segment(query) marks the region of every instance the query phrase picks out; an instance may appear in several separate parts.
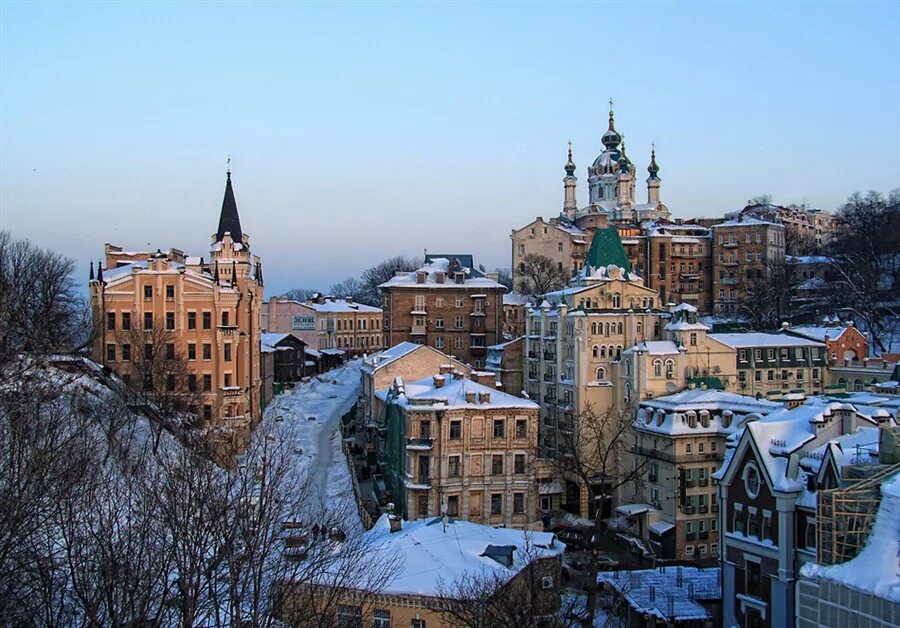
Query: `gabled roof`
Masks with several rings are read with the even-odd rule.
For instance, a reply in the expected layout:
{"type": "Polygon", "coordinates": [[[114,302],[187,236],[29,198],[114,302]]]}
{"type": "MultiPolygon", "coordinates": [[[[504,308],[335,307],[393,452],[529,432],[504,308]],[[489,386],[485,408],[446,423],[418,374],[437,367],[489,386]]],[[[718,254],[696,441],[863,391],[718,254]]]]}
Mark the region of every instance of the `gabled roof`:
{"type": "Polygon", "coordinates": [[[801,337],[820,342],[824,342],[826,334],[830,340],[837,340],[848,328],[843,326],[835,327],[813,327],[794,327],[784,330],[784,333],[790,334],[801,337]]]}
{"type": "Polygon", "coordinates": [[[226,187],[216,236],[219,243],[223,239],[225,232],[229,232],[234,243],[243,243],[243,235],[242,231],[231,180],[231,173],[229,169],[227,173],[226,187]]]}
{"type": "Polygon", "coordinates": [[[595,230],[586,260],[585,265],[594,268],[605,267],[611,265],[616,265],[630,272],[631,268],[617,229],[612,227],[595,230]]]}
{"type": "Polygon", "coordinates": [[[457,266],[461,266],[469,270],[470,268],[469,277],[481,277],[485,276],[474,266],[474,257],[470,254],[436,254],[426,253],[425,258],[425,263],[427,264],[438,259],[456,260],[457,266]]]}

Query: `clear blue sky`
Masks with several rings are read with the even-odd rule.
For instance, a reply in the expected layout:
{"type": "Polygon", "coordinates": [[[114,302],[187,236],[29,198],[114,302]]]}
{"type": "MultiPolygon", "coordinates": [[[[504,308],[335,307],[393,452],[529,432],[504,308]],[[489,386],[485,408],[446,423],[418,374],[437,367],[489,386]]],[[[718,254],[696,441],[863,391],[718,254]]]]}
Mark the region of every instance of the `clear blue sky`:
{"type": "Polygon", "coordinates": [[[77,258],[82,273],[107,241],[127,246],[176,247],[204,255],[221,206],[226,156],[230,155],[243,226],[264,263],[270,295],[294,285],[324,287],[389,255],[442,250],[470,252],[487,267],[509,266],[509,231],[540,215],[548,218],[560,210],[566,140],[574,142],[580,202],[586,201],[585,169],[600,150],[609,96],[615,100],[617,127],[626,137],[629,155],[644,174],[651,141],[656,141],[664,200],[676,216],[718,215],[763,192],[783,203],[804,201],[831,210],[855,190],[888,190],[900,185],[897,150],[900,145],[900,4],[758,4],[348,4],[2,3],[0,7],[0,227],[77,258]]]}

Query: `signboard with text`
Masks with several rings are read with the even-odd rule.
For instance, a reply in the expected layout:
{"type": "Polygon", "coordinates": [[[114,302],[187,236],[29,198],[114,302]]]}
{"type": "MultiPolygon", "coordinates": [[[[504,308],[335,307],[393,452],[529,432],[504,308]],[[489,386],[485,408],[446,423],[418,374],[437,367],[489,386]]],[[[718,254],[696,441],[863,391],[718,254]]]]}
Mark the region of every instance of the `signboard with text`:
{"type": "Polygon", "coordinates": [[[292,320],[292,330],[315,330],[315,317],[311,315],[293,315],[292,320]]]}

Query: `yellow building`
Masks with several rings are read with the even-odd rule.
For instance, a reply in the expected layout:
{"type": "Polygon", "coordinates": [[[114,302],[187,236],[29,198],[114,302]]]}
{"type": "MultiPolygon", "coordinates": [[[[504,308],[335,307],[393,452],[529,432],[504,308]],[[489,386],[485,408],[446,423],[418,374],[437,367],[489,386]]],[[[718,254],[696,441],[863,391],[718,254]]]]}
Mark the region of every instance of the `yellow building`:
{"type": "Polygon", "coordinates": [[[205,426],[245,429],[259,421],[262,403],[260,368],[260,308],[263,292],[262,267],[258,256],[251,254],[249,236],[242,231],[229,170],[217,232],[212,237],[210,260],[188,256],[176,249],[156,253],[131,251],[109,244],[105,245],[105,260],[90,277],[90,299],[97,326],[93,348],[94,359],[111,368],[138,389],[190,400],[191,408],[205,426]]]}

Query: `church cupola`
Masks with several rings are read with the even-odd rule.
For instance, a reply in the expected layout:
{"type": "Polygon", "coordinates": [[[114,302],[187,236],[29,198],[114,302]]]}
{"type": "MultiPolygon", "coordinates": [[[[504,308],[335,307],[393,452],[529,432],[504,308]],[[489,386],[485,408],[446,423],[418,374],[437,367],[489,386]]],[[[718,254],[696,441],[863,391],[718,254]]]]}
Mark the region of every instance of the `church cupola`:
{"type": "Polygon", "coordinates": [[[608,129],[603,135],[601,140],[604,146],[608,149],[614,149],[618,147],[621,141],[621,136],[616,130],[614,124],[614,114],[612,106],[612,100],[610,100],[609,124],[608,129]]]}
{"type": "Polygon", "coordinates": [[[648,171],[650,175],[647,180],[648,198],[648,203],[660,203],[660,178],[658,177],[659,167],[656,161],[655,152],[655,144],[651,151],[651,161],[648,167],[648,171]]]}
{"type": "Polygon", "coordinates": [[[564,184],[564,200],[563,213],[571,220],[575,219],[577,212],[576,189],[577,183],[577,179],[574,175],[576,167],[573,161],[571,141],[569,142],[568,155],[567,161],[565,165],[566,176],[563,180],[564,184]]]}

